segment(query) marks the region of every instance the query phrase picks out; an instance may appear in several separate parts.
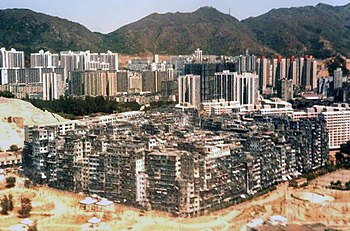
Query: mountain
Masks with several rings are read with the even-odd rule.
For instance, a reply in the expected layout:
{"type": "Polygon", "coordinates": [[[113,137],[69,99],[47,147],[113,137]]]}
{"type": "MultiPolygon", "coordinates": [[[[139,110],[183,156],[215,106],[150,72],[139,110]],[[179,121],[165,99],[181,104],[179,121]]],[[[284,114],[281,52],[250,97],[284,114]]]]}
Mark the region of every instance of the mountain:
{"type": "Polygon", "coordinates": [[[241,22],[250,29],[256,36],[256,40],[263,45],[271,48],[284,55],[299,54],[313,54],[314,56],[324,58],[339,53],[350,56],[350,4],[343,6],[335,7],[324,4],[319,4],[316,6],[310,6],[295,8],[289,8],[275,9],[263,15],[253,18],[247,19],[241,22]]]}
{"type": "Polygon", "coordinates": [[[3,46],[8,48],[13,47],[19,50],[23,50],[27,52],[36,52],[41,49],[54,51],[67,50],[100,50],[101,48],[100,44],[103,35],[92,32],[80,24],[56,17],[51,16],[25,9],[9,9],[5,10],[0,10],[0,47],[3,46]]]}
{"type": "MultiPolygon", "coordinates": [[[[175,54],[185,54],[192,53],[195,49],[199,47],[207,53],[214,54],[235,54],[240,53],[246,48],[254,52],[258,52],[264,47],[255,41],[254,34],[235,18],[229,15],[222,13],[211,7],[203,7],[192,13],[172,13],[160,14],[154,13],[138,21],[125,26],[105,36],[103,41],[106,46],[119,51],[121,50],[127,53],[152,52],[156,53],[175,54]]],[[[265,50],[270,53],[270,48],[265,50]]]]}
{"type": "Polygon", "coordinates": [[[207,54],[222,54],[233,55],[241,53],[244,49],[248,49],[253,53],[260,55],[298,55],[311,54],[319,58],[327,57],[338,54],[350,56],[350,4],[336,7],[324,4],[314,6],[274,9],[263,15],[240,21],[230,15],[222,13],[211,7],[203,7],[191,13],[172,13],[160,14],[154,13],[138,21],[122,27],[108,34],[95,33],[80,24],[56,17],[34,12],[30,10],[18,9],[0,10],[0,46],[11,47],[28,52],[35,52],[41,49],[54,51],[69,50],[89,50],[99,52],[108,50],[108,49],[128,54],[143,53],[176,54],[190,54],[197,48],[201,48],[207,54]]]}

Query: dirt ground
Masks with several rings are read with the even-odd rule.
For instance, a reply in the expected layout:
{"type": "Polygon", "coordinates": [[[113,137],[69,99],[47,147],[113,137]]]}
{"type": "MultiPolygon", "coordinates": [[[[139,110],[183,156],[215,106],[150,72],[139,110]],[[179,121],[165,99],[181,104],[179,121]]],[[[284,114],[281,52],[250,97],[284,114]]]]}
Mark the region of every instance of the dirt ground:
{"type": "Polygon", "coordinates": [[[253,200],[236,205],[213,213],[209,215],[193,218],[176,218],[166,213],[151,211],[142,213],[137,209],[117,204],[109,211],[86,211],[79,206],[79,201],[83,199],[83,195],[66,192],[42,186],[28,189],[24,188],[22,179],[17,176],[17,183],[15,188],[8,189],[4,187],[4,179],[0,184],[0,196],[6,195],[10,193],[14,196],[16,209],[7,216],[0,215],[0,231],[12,230],[22,219],[18,217],[19,202],[21,196],[26,196],[32,199],[33,210],[30,219],[36,221],[39,230],[67,231],[72,230],[140,230],[146,231],[163,230],[182,230],[186,231],[205,230],[246,230],[246,224],[252,220],[258,218],[266,219],[273,215],[281,215],[287,217],[289,223],[301,224],[321,222],[328,226],[344,230],[348,230],[350,226],[350,199],[349,192],[326,189],[321,185],[327,185],[326,180],[332,181],[336,177],[345,175],[350,178],[350,171],[341,170],[331,175],[323,176],[313,181],[309,186],[299,189],[290,188],[287,183],[281,185],[274,191],[253,200]],[[324,204],[317,204],[299,199],[291,195],[299,192],[311,192],[333,197],[334,201],[324,204]],[[94,215],[103,221],[98,227],[91,228],[87,221],[94,215]]]}
{"type": "Polygon", "coordinates": [[[323,187],[329,186],[331,181],[335,182],[338,180],[340,180],[344,186],[345,182],[346,182],[350,181],[350,170],[342,169],[335,172],[319,177],[312,182],[315,185],[323,187]]]}

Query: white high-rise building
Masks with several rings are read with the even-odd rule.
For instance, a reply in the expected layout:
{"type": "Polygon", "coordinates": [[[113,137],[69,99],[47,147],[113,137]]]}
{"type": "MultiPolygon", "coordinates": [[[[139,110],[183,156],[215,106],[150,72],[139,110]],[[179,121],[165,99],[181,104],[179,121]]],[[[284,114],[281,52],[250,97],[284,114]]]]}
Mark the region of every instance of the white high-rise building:
{"type": "Polygon", "coordinates": [[[187,75],[185,76],[179,76],[178,80],[179,92],[179,105],[182,106],[190,106],[199,108],[200,106],[200,76],[198,75],[187,75]]]}
{"type": "Polygon", "coordinates": [[[246,106],[250,109],[254,108],[255,104],[257,103],[258,93],[258,77],[256,74],[250,73],[242,73],[241,75],[237,75],[237,82],[235,87],[237,90],[234,95],[233,101],[239,101],[241,106],[246,106]]]}
{"type": "Polygon", "coordinates": [[[8,83],[8,70],[6,69],[0,68],[0,85],[4,85],[8,83]]]}
{"type": "Polygon", "coordinates": [[[195,55],[195,60],[198,62],[202,62],[203,60],[203,54],[202,49],[201,51],[198,47],[196,51],[195,50],[195,54],[194,57],[195,55]]]}
{"type": "Polygon", "coordinates": [[[41,50],[37,53],[31,53],[30,58],[30,64],[31,68],[41,67],[45,67],[43,65],[43,60],[44,52],[45,51],[41,50]]]}
{"type": "Polygon", "coordinates": [[[278,60],[276,58],[272,60],[272,69],[271,67],[272,71],[271,69],[272,81],[272,85],[274,89],[277,85],[276,81],[277,77],[276,75],[277,71],[278,60]]]}
{"type": "Polygon", "coordinates": [[[37,53],[32,53],[30,57],[30,63],[32,68],[47,68],[58,67],[59,65],[59,55],[57,54],[51,54],[51,52],[49,51],[43,52],[45,51],[41,50],[37,53]]]}
{"type": "Polygon", "coordinates": [[[60,52],[60,67],[64,68],[64,76],[68,78],[69,72],[74,71],[80,71],[84,70],[84,60],[85,52],[81,51],[77,52],[69,51],[64,51],[60,52]]]}
{"type": "Polygon", "coordinates": [[[7,53],[5,49],[6,48],[1,48],[0,51],[0,67],[1,69],[6,68],[7,68],[7,62],[8,64],[7,60],[8,56],[7,58],[7,53]]]}
{"type": "Polygon", "coordinates": [[[64,77],[60,74],[55,73],[51,72],[53,73],[44,73],[43,76],[43,100],[50,100],[59,99],[60,96],[64,95],[65,87],[64,81],[64,77]]]}
{"type": "Polygon", "coordinates": [[[311,118],[315,118],[319,117],[323,118],[325,122],[328,135],[328,141],[329,149],[339,149],[341,144],[344,144],[350,140],[350,108],[348,104],[340,104],[332,106],[326,106],[314,105],[313,107],[309,108],[305,111],[296,111],[292,113],[292,119],[311,118]]]}
{"type": "Polygon", "coordinates": [[[59,65],[59,58],[58,54],[51,54],[51,52],[49,51],[43,52],[45,51],[41,50],[37,53],[34,53],[30,54],[30,67],[34,68],[38,68],[42,67],[43,68],[47,68],[58,67],[59,65]]]}
{"type": "Polygon", "coordinates": [[[114,53],[110,51],[107,51],[107,53],[101,53],[99,62],[100,60],[101,65],[104,64],[108,64],[108,70],[114,70],[118,71],[119,68],[118,63],[119,59],[118,58],[118,53],[114,53]]]}
{"type": "Polygon", "coordinates": [[[24,56],[24,52],[22,51],[17,51],[14,49],[13,48],[9,51],[8,52],[5,48],[1,48],[0,51],[0,68],[3,69],[22,68],[24,68],[25,64],[24,63],[25,61],[24,56]]]}
{"type": "Polygon", "coordinates": [[[98,53],[91,53],[89,50],[84,52],[84,60],[83,58],[84,65],[83,70],[97,70],[101,69],[100,66],[99,57],[98,53]]]}
{"type": "Polygon", "coordinates": [[[157,54],[155,54],[154,59],[154,63],[158,64],[159,62],[159,55],[157,54]]]}
{"type": "Polygon", "coordinates": [[[325,120],[328,133],[328,137],[329,147],[331,149],[336,149],[340,148],[340,145],[345,143],[350,140],[350,111],[346,110],[342,110],[336,111],[332,110],[332,108],[326,108],[329,109],[321,113],[321,115],[325,120]]]}
{"type": "Polygon", "coordinates": [[[224,99],[227,101],[236,101],[241,105],[247,107],[247,109],[253,109],[257,101],[259,93],[258,92],[258,75],[251,73],[243,73],[239,75],[235,72],[224,71],[221,73],[215,73],[214,84],[214,98],[218,100],[224,99]]]}
{"type": "Polygon", "coordinates": [[[264,57],[257,59],[258,68],[259,84],[259,89],[261,93],[265,93],[267,86],[273,84],[271,83],[270,82],[270,69],[271,69],[269,60],[264,57]]]}
{"type": "Polygon", "coordinates": [[[84,52],[82,51],[75,52],[71,51],[62,51],[60,54],[61,59],[59,65],[65,69],[65,76],[68,76],[70,71],[78,71],[89,70],[93,71],[102,70],[109,70],[118,71],[118,53],[112,53],[111,51],[107,51],[107,53],[91,53],[89,50],[84,52]]]}

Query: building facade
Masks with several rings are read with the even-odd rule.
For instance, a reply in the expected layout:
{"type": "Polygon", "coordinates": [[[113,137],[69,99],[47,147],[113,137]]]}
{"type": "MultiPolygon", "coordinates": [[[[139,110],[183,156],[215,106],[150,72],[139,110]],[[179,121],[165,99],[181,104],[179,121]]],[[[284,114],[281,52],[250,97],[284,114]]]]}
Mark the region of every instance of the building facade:
{"type": "Polygon", "coordinates": [[[184,76],[180,76],[178,79],[179,99],[179,104],[180,106],[184,105],[183,106],[187,105],[199,108],[200,104],[200,79],[201,77],[197,75],[188,75],[184,76]]]}

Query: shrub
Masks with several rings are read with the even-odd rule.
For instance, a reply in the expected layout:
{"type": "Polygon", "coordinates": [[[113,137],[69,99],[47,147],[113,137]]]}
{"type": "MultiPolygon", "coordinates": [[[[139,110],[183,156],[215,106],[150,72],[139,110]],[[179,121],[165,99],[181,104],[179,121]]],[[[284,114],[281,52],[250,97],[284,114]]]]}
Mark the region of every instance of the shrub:
{"type": "Polygon", "coordinates": [[[346,190],[350,190],[350,181],[349,181],[345,183],[345,188],[346,190]]]}
{"type": "Polygon", "coordinates": [[[1,214],[3,215],[7,215],[9,210],[10,210],[10,205],[8,197],[5,195],[2,199],[0,203],[1,209],[1,214]]]}
{"type": "Polygon", "coordinates": [[[28,231],[38,231],[37,224],[35,221],[34,224],[30,226],[29,225],[28,231]]]}
{"type": "Polygon", "coordinates": [[[30,213],[32,209],[31,200],[28,198],[21,198],[21,207],[19,211],[18,212],[20,216],[21,217],[26,218],[24,217],[29,217],[30,215],[30,213]]]}
{"type": "Polygon", "coordinates": [[[19,149],[17,145],[11,145],[10,147],[10,151],[14,151],[13,152],[20,150],[19,149]]]}
{"type": "Polygon", "coordinates": [[[12,194],[9,194],[8,198],[9,204],[9,211],[13,211],[14,207],[13,201],[13,197],[12,194]]]}
{"type": "Polygon", "coordinates": [[[14,187],[16,182],[16,178],[14,177],[7,177],[6,180],[6,187],[9,188],[14,187]]]}
{"type": "Polygon", "coordinates": [[[31,186],[31,181],[28,179],[27,178],[24,182],[24,187],[26,188],[30,188],[31,186]]]}

